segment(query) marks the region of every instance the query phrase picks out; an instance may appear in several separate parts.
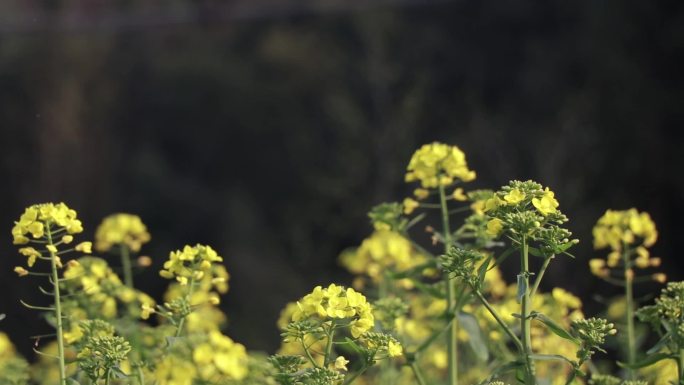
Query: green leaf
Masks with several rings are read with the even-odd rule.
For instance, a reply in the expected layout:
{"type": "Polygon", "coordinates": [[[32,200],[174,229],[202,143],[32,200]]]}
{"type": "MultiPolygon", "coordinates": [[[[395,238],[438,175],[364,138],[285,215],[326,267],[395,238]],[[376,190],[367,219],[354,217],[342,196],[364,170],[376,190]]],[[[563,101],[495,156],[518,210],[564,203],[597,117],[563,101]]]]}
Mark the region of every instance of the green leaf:
{"type": "Polygon", "coordinates": [[[529,246],[528,247],[529,254],[530,254],[537,257],[546,257],[546,256],[542,251],[537,248],[529,246]]]}
{"type": "Polygon", "coordinates": [[[491,255],[487,257],[478,270],[478,282],[483,282],[484,280],[485,275],[488,270],[488,267],[491,261],[492,257],[491,255]]]}
{"type": "Polygon", "coordinates": [[[567,363],[573,367],[574,369],[575,365],[575,362],[561,355],[555,354],[530,354],[529,357],[534,360],[539,361],[558,361],[567,363]]]}
{"type": "Polygon", "coordinates": [[[620,362],[617,362],[618,366],[631,369],[636,369],[646,367],[654,364],[662,360],[667,359],[676,359],[676,355],[668,353],[658,353],[647,356],[643,360],[636,362],[632,364],[620,362]]]}
{"type": "Polygon", "coordinates": [[[522,299],[524,296],[528,289],[527,282],[525,278],[524,274],[518,274],[517,277],[517,293],[516,298],[518,303],[521,303],[522,299]]]}
{"type": "Polygon", "coordinates": [[[488,349],[482,332],[476,318],[472,314],[464,312],[459,312],[457,315],[459,326],[463,328],[467,333],[469,338],[468,339],[469,344],[478,359],[484,362],[488,361],[489,355],[488,349]]]}
{"type": "Polygon", "coordinates": [[[571,341],[574,343],[579,345],[580,341],[573,336],[560,325],[542,313],[534,312],[532,315],[533,318],[538,320],[544,324],[550,331],[560,337],[571,341]]]}

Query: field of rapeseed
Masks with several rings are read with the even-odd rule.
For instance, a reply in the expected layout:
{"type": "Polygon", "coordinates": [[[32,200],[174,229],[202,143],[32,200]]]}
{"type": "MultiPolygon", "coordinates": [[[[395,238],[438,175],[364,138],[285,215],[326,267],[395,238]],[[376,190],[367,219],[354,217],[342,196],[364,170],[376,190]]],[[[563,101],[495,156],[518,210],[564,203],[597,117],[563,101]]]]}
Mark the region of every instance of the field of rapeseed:
{"type": "Polygon", "coordinates": [[[607,285],[618,285],[623,294],[611,301],[601,315],[584,314],[581,300],[559,286],[545,293],[540,285],[551,262],[570,266],[580,263],[571,252],[578,241],[564,225],[569,221],[552,189],[534,181],[513,181],[494,190],[469,190],[467,183],[477,178],[459,147],[433,142],[418,149],[408,162],[404,181],[415,186],[414,194],[398,202],[381,203],[368,211],[373,230],[358,247],[341,252],[339,263],[356,276],[350,288],[327,282],[284,305],[276,326],[282,332],[282,345],[275,355],[251,351],[221,331],[227,316],[217,307],[229,288],[229,273],[219,252],[208,245],[188,245],[170,252],[158,276],[170,282],[163,298],[155,298],[135,288],[135,272],[151,266],[150,257],[140,255],[141,247],[153,239],[143,221],[137,215],[120,213],[105,217],[95,232],[95,240],[80,239],[84,229],[76,211],[63,202],[31,205],[15,220],[11,233],[23,261],[13,270],[32,287],[49,298],[50,306],[21,303],[42,315],[55,333],[35,337],[36,362],[30,363],[16,353],[7,335],[0,333],[0,385],[54,384],[220,385],[479,384],[592,384],[597,385],[640,384],[684,384],[684,282],[668,282],[665,274],[658,270],[661,260],[649,253],[659,234],[649,214],[635,209],[606,211],[592,230],[596,256],[589,261],[590,272],[607,285]],[[634,286],[649,280],[663,284],[662,291],[644,300],[634,296],[634,286]],[[605,355],[607,344],[617,349],[618,362],[605,355]]]}

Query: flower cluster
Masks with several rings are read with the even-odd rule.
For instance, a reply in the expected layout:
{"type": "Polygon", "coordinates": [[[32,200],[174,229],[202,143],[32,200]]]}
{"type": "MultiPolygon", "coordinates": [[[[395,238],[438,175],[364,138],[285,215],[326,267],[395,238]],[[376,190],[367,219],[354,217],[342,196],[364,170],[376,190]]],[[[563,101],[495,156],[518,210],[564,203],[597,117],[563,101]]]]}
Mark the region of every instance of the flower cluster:
{"type": "Polygon", "coordinates": [[[354,338],[358,338],[372,328],[374,322],[374,318],[371,307],[364,296],[353,289],[332,284],[325,288],[319,286],[315,287],[313,291],[305,296],[298,303],[298,309],[292,314],[292,320],[297,321],[309,318],[317,318],[323,320],[328,320],[351,319],[349,324],[351,333],[354,338]]]}
{"type": "Polygon", "coordinates": [[[140,251],[141,246],[150,241],[150,235],[145,225],[139,216],[125,213],[118,213],[106,217],[98,227],[95,234],[95,249],[101,252],[109,251],[116,245],[123,245],[127,247],[132,251],[136,252],[140,251]]]}
{"type": "Polygon", "coordinates": [[[160,275],[165,278],[170,279],[174,278],[182,285],[186,285],[190,281],[198,281],[202,279],[206,273],[211,271],[212,264],[216,262],[222,262],[223,258],[219,256],[215,250],[208,246],[198,244],[194,246],[186,245],[182,250],[172,251],[168,259],[163,266],[164,269],[160,271],[160,275]]]}
{"type": "MultiPolygon", "coordinates": [[[[611,250],[606,259],[598,258],[591,259],[589,264],[592,274],[609,280],[612,268],[625,268],[625,279],[633,280],[634,276],[633,267],[643,269],[660,266],[662,260],[657,257],[651,257],[648,247],[652,246],[656,241],[658,235],[656,227],[649,214],[645,212],[639,212],[635,209],[623,210],[625,211],[609,210],[598,220],[593,229],[594,245],[595,249],[610,248],[611,250]]],[[[665,273],[656,273],[651,276],[653,280],[664,283],[666,279],[665,273]]]]}
{"type": "Polygon", "coordinates": [[[235,342],[230,338],[217,331],[211,331],[208,336],[207,340],[195,346],[193,353],[193,361],[197,365],[199,373],[199,377],[204,380],[219,378],[233,379],[238,380],[244,378],[247,374],[247,354],[244,346],[235,342]]]}
{"type": "Polygon", "coordinates": [[[603,351],[601,347],[605,342],[605,338],[610,335],[614,335],[618,332],[614,327],[614,323],[609,323],[607,320],[599,318],[591,318],[587,319],[581,319],[573,321],[571,327],[572,332],[576,338],[580,341],[580,349],[577,353],[577,358],[581,364],[590,358],[596,350],[603,351]]]}
{"type": "Polygon", "coordinates": [[[346,251],[341,254],[340,259],[341,264],[354,274],[364,274],[371,278],[373,282],[377,283],[385,279],[384,273],[401,272],[415,267],[425,262],[426,258],[415,250],[408,239],[398,233],[387,230],[377,230],[370,237],[365,239],[358,248],[346,251]]]}
{"type": "Polygon", "coordinates": [[[561,226],[569,220],[558,209],[558,202],[555,198],[553,192],[537,183],[532,181],[511,181],[508,185],[504,186],[491,197],[485,201],[483,210],[489,218],[487,225],[487,233],[492,236],[497,236],[505,232],[513,239],[522,245],[523,239],[527,243],[535,243],[539,256],[548,257],[563,253],[578,241],[570,238],[572,233],[561,226]]]}
{"type": "Polygon", "coordinates": [[[474,180],[476,176],[475,172],[469,169],[466,162],[465,155],[457,146],[450,146],[446,144],[436,142],[431,144],[427,144],[423,146],[413,154],[408,166],[405,178],[406,182],[420,181],[423,188],[435,188],[439,186],[447,186],[451,184],[456,180],[467,182],[474,180]]]}
{"type": "Polygon", "coordinates": [[[63,231],[68,234],[74,234],[81,233],[83,229],[81,221],[77,219],[77,214],[75,210],[71,209],[63,203],[46,203],[33,205],[27,208],[18,221],[12,229],[14,244],[19,245],[29,243],[28,234],[34,239],[38,239],[55,234],[63,231]]]}

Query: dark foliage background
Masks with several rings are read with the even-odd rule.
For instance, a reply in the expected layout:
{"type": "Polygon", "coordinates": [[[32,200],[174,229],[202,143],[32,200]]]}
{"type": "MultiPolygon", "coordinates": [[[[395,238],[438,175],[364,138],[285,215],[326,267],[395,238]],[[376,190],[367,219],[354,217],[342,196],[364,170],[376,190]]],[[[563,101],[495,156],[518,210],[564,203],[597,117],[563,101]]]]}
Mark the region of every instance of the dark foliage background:
{"type": "Polygon", "coordinates": [[[460,145],[479,176],[473,187],[497,187],[512,179],[535,179],[554,189],[580,243],[575,250],[578,259],[557,258],[545,284],[563,286],[582,296],[590,314],[600,308],[594,294],[610,295],[612,289],[588,275],[587,260],[600,254],[591,248],[591,226],[606,208],[637,208],[651,212],[662,236],[654,249],[671,279],[684,279],[678,242],[684,229],[683,135],[684,10],[681,1],[402,1],[244,1],[227,2],[87,1],[14,1],[0,3],[0,168],[3,184],[0,212],[5,231],[0,232],[0,313],[8,313],[1,325],[25,353],[31,352],[29,335],[45,332],[47,327],[36,314],[20,307],[17,300],[36,298],[36,283],[16,277],[11,269],[23,261],[11,244],[10,227],[26,205],[44,201],[65,201],[79,212],[90,238],[103,215],[119,211],[138,213],[150,228],[154,240],[142,250],[153,257],[156,265],[136,280],[158,299],[166,284],[155,272],[171,250],[196,242],[211,244],[222,254],[232,276],[231,289],[223,304],[230,318],[229,335],[253,349],[274,350],[279,338],[274,324],[281,307],[318,284],[352,280],[335,262],[340,250],[358,244],[371,230],[364,213],[375,203],[402,199],[414,187],[403,184],[403,171],[413,151],[421,144],[437,140],[460,145]]]}

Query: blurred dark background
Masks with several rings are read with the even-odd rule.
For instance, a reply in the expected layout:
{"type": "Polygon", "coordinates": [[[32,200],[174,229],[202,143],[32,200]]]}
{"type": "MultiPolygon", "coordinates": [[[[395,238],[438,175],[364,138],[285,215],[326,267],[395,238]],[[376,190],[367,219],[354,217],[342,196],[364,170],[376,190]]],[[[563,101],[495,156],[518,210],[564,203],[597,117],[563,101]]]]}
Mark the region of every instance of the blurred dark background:
{"type": "Polygon", "coordinates": [[[683,133],[684,7],[682,1],[434,1],[428,0],[328,1],[17,1],[0,2],[0,168],[3,184],[0,211],[5,230],[0,233],[0,313],[8,313],[1,325],[25,353],[30,351],[29,335],[44,333],[47,327],[35,313],[20,307],[17,300],[36,298],[36,284],[16,277],[11,268],[25,261],[11,244],[10,229],[27,204],[63,200],[80,213],[90,238],[103,215],[121,211],[140,214],[154,237],[142,252],[152,256],[156,265],[136,280],[158,299],[167,283],[155,271],[171,250],[197,242],[213,245],[223,256],[233,279],[223,305],[230,318],[228,334],[252,349],[275,350],[279,335],[274,326],[280,307],[320,284],[352,281],[335,261],[340,250],[357,244],[371,231],[365,212],[378,202],[403,199],[414,188],[403,183],[403,171],[413,151],[422,144],[437,140],[461,146],[479,177],[471,186],[496,188],[511,179],[534,179],[553,188],[581,244],[573,250],[578,259],[556,258],[544,287],[563,286],[582,296],[589,314],[600,308],[592,295],[613,290],[588,274],[587,259],[605,254],[591,250],[591,226],[606,208],[637,208],[651,212],[662,235],[654,249],[670,279],[684,279],[684,264],[676,246],[684,228],[683,133]]]}

